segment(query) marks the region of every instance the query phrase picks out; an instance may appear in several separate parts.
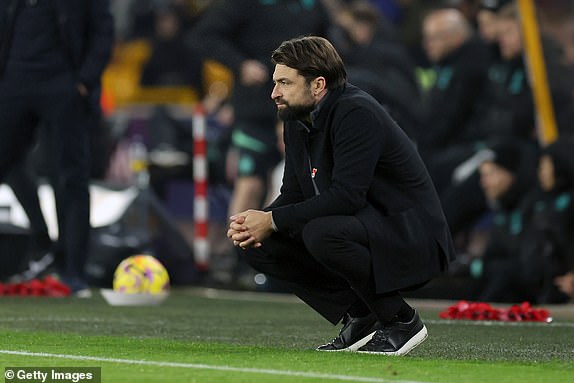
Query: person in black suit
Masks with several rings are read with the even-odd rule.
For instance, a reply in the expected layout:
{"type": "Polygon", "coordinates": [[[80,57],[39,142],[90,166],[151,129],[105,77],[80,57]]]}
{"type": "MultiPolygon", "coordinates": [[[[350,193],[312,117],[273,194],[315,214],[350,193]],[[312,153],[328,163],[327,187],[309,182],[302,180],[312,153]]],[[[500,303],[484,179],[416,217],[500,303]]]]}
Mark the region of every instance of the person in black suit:
{"type": "Polygon", "coordinates": [[[98,106],[101,75],[110,57],[114,36],[112,15],[109,10],[109,0],[56,0],[0,0],[0,119],[2,123],[0,130],[0,181],[4,180],[9,171],[21,161],[32,145],[37,130],[48,150],[47,161],[50,166],[50,180],[55,192],[59,234],[55,261],[64,280],[77,295],[87,295],[89,291],[83,279],[83,268],[87,252],[89,229],[89,174],[90,168],[87,124],[98,106]]]}
{"type": "Polygon", "coordinates": [[[420,287],[446,268],[454,257],[453,244],[439,200],[427,171],[413,143],[374,98],[346,81],[346,70],[340,57],[329,41],[321,37],[309,36],[284,41],[272,54],[274,87],[271,96],[277,106],[279,118],[284,121],[285,169],[280,195],[265,211],[249,210],[231,216],[227,234],[244,258],[257,270],[288,283],[299,297],[334,325],[343,319],[344,325],[338,337],[317,349],[323,351],[347,350],[383,354],[404,355],[426,339],[427,331],[417,312],[402,299],[400,291],[420,287]]]}

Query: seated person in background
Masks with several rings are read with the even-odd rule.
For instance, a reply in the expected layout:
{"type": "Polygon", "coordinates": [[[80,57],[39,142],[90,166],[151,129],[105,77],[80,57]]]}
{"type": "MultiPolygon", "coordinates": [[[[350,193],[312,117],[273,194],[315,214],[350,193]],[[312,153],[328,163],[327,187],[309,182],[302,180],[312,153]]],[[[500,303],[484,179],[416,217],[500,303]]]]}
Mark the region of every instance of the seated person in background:
{"type": "Polygon", "coordinates": [[[415,73],[416,68],[415,63],[404,45],[393,37],[392,31],[381,27],[384,18],[374,5],[360,1],[351,4],[341,11],[337,20],[343,36],[334,43],[341,52],[343,60],[346,64],[350,82],[366,91],[381,103],[411,139],[416,140],[416,132],[423,116],[421,101],[422,95],[415,73]]]}
{"type": "Polygon", "coordinates": [[[438,161],[434,158],[454,145],[460,145],[464,136],[462,128],[466,125],[486,81],[487,70],[490,63],[490,57],[486,45],[475,35],[471,25],[457,9],[439,9],[430,12],[423,21],[423,43],[426,54],[436,73],[435,85],[429,91],[425,100],[427,113],[418,134],[419,149],[429,169],[439,193],[449,184],[452,170],[459,162],[459,158],[453,158],[449,169],[442,163],[440,167],[433,165],[438,161]]]}
{"type": "Polygon", "coordinates": [[[525,287],[531,288],[532,294],[537,297],[537,303],[560,303],[568,300],[568,295],[567,283],[561,283],[568,279],[567,274],[574,272],[574,188],[574,157],[571,152],[574,148],[574,139],[570,137],[561,137],[543,150],[539,163],[538,174],[539,188],[531,192],[525,202],[526,208],[532,210],[521,247],[521,263],[523,283],[525,287]]]}
{"type": "Polygon", "coordinates": [[[477,29],[480,36],[491,48],[492,52],[495,56],[499,56],[497,19],[498,19],[497,14],[498,10],[513,0],[480,0],[479,7],[476,16],[477,29]]]}
{"type": "Polygon", "coordinates": [[[513,141],[502,141],[485,149],[490,156],[479,167],[481,187],[494,214],[488,243],[482,257],[475,260],[475,270],[482,268],[480,288],[478,299],[482,301],[509,302],[516,302],[524,300],[530,300],[531,296],[526,296],[521,284],[520,272],[517,266],[519,259],[519,249],[521,242],[524,238],[523,232],[527,218],[521,204],[525,194],[531,190],[534,184],[535,163],[530,162],[525,148],[513,141]]]}
{"type": "Polygon", "coordinates": [[[185,43],[183,37],[184,31],[182,21],[175,9],[166,6],[156,10],[154,28],[154,33],[151,39],[151,56],[143,66],[140,82],[141,86],[190,86],[201,93],[202,87],[202,59],[191,51],[185,43]]]}
{"type": "MultiPolygon", "coordinates": [[[[526,62],[518,11],[515,3],[508,3],[497,12],[498,43],[500,48],[500,58],[491,62],[481,96],[477,98],[473,108],[473,112],[463,127],[459,143],[448,148],[435,156],[432,168],[437,169],[443,174],[442,178],[451,177],[451,181],[441,194],[441,198],[445,205],[445,213],[453,234],[461,233],[470,228],[487,209],[486,203],[481,195],[477,171],[458,172],[464,168],[471,169],[481,163],[474,157],[484,147],[497,140],[508,139],[522,142],[537,148],[535,108],[526,62]]],[[[547,66],[548,82],[557,119],[561,117],[571,101],[573,73],[560,63],[561,54],[556,44],[544,39],[544,56],[547,66]]]]}

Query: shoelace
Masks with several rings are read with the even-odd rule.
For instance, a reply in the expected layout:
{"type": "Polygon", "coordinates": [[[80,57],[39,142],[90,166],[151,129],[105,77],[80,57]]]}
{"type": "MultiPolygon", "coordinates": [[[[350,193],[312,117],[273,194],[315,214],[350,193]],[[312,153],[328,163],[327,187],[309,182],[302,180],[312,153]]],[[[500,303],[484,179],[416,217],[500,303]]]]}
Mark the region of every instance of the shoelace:
{"type": "Polygon", "coordinates": [[[374,342],[372,343],[377,343],[386,342],[389,338],[389,329],[387,328],[383,328],[377,331],[376,331],[371,340],[369,343],[374,342]]]}

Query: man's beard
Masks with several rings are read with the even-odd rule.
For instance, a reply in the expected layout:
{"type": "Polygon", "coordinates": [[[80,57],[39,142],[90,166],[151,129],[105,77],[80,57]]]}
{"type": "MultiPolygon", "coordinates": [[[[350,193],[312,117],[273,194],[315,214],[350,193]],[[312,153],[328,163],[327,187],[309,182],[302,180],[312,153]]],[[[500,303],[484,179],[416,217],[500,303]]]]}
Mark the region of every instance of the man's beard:
{"type": "Polygon", "coordinates": [[[315,108],[315,104],[310,104],[308,105],[295,105],[291,106],[287,105],[286,107],[277,111],[277,117],[283,121],[287,121],[302,120],[308,119],[311,113],[315,108]]]}

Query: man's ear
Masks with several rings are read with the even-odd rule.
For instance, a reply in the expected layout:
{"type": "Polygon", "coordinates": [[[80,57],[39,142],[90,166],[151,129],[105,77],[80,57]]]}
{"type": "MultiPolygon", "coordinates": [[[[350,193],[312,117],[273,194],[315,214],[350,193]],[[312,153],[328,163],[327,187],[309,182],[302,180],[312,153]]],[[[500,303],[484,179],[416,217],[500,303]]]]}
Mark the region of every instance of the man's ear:
{"type": "Polygon", "coordinates": [[[314,95],[318,95],[322,93],[327,87],[326,80],[323,76],[319,76],[313,80],[311,84],[312,90],[314,95]]]}

